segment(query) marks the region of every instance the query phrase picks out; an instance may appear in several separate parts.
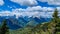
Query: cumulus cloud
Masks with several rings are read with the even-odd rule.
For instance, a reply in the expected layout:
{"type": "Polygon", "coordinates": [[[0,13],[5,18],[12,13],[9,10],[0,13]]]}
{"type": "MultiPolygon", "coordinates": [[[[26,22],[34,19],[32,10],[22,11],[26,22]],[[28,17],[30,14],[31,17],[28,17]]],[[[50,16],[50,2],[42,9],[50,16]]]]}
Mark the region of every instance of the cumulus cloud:
{"type": "Polygon", "coordinates": [[[28,6],[37,5],[39,3],[36,1],[45,2],[46,2],[50,5],[60,5],[60,0],[12,0],[10,1],[15,2],[21,5],[27,5],[28,6]]]}
{"type": "Polygon", "coordinates": [[[50,5],[60,5],[60,0],[37,0],[41,2],[46,2],[50,5]]]}
{"type": "Polygon", "coordinates": [[[0,16],[9,16],[11,12],[9,11],[1,11],[0,14],[0,16]]]}
{"type": "Polygon", "coordinates": [[[14,9],[11,11],[7,11],[3,12],[5,11],[0,12],[0,16],[12,16],[16,15],[16,19],[17,18],[20,16],[24,16],[22,17],[26,16],[30,17],[34,16],[32,17],[38,17],[39,19],[40,16],[49,18],[50,16],[51,18],[54,10],[54,8],[50,7],[46,7],[36,6],[34,7],[29,7],[25,9],[19,8],[20,9],[16,8],[18,9],[14,9]]]}
{"type": "Polygon", "coordinates": [[[33,5],[37,5],[38,4],[36,0],[12,0],[10,1],[15,2],[21,5],[32,6],[33,5]]]}
{"type": "Polygon", "coordinates": [[[54,9],[55,8],[49,7],[43,7],[39,6],[35,6],[33,7],[29,7],[25,9],[19,8],[21,9],[14,9],[12,12],[18,13],[17,17],[21,15],[24,16],[26,16],[33,17],[31,16],[36,17],[41,17],[39,16],[46,17],[51,17],[53,13],[54,9]]]}
{"type": "Polygon", "coordinates": [[[0,0],[0,5],[3,5],[4,3],[4,1],[2,0],[0,0]]]}

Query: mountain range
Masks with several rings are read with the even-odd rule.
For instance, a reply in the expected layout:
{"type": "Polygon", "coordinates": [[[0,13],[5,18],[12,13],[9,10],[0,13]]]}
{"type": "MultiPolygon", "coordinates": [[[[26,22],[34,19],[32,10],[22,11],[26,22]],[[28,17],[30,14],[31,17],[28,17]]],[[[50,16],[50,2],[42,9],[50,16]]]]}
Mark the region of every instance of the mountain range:
{"type": "Polygon", "coordinates": [[[17,18],[14,16],[0,16],[0,24],[2,24],[2,22],[5,18],[7,20],[7,24],[9,27],[9,28],[14,30],[17,29],[22,28],[29,25],[29,26],[33,26],[33,27],[40,23],[47,22],[48,22],[52,19],[51,18],[47,18],[41,17],[37,18],[39,17],[32,17],[34,16],[30,17],[26,16],[25,17],[21,16],[17,18]]]}

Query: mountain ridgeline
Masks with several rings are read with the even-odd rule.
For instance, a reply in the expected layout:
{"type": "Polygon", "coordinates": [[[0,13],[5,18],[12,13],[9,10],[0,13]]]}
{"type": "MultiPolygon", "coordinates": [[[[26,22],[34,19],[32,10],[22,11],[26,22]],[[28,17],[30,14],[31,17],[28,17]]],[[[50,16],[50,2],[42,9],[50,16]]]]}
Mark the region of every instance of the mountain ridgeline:
{"type": "Polygon", "coordinates": [[[47,22],[51,20],[51,18],[39,17],[41,18],[36,17],[32,18],[34,17],[27,17],[29,16],[21,17],[22,16],[18,17],[18,19],[14,16],[1,16],[0,19],[0,24],[2,24],[3,20],[6,19],[7,23],[7,25],[10,27],[8,28],[14,30],[25,27],[28,25],[33,26],[33,27],[38,24],[40,23],[47,22]]]}
{"type": "Polygon", "coordinates": [[[3,25],[2,24],[0,29],[0,34],[2,32],[5,34],[8,32],[8,34],[60,34],[60,17],[58,16],[59,14],[58,14],[58,10],[56,8],[52,16],[52,18],[43,18],[43,17],[37,18],[37,17],[34,17],[34,18],[33,17],[30,17],[29,18],[26,16],[25,17],[20,17],[17,19],[13,17],[9,17],[8,19],[2,18],[2,17],[0,18],[0,22],[3,22],[7,24],[5,25],[3,23],[0,23],[3,24],[3,25]],[[1,21],[5,19],[6,20],[6,22],[3,21],[1,21]],[[6,29],[6,30],[1,30],[1,29],[6,29]],[[7,25],[8,27],[6,27],[7,25]],[[2,19],[1,18],[2,18],[2,19]],[[4,26],[4,27],[3,26],[4,26]],[[7,28],[8,28],[8,29],[7,28]],[[3,31],[4,31],[4,32],[3,31]]]}

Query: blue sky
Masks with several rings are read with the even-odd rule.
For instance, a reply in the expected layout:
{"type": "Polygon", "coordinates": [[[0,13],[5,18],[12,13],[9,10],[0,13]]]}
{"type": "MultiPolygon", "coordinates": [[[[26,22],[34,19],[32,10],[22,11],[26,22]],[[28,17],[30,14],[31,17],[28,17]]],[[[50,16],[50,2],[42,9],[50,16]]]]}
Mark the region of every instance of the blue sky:
{"type": "MultiPolygon", "coordinates": [[[[27,5],[23,5],[21,6],[20,4],[13,2],[10,0],[1,0],[5,3],[1,6],[0,5],[0,10],[10,10],[18,8],[27,8],[29,6],[27,5]]],[[[48,2],[43,2],[35,0],[39,3],[37,5],[33,5],[30,7],[34,6],[38,6],[47,7],[56,7],[60,5],[50,5],[46,3],[48,2]]],[[[22,1],[24,0],[21,0],[22,1]]],[[[31,1],[32,1],[33,0],[31,0],[31,1]]],[[[19,0],[18,0],[18,1],[19,1],[19,0]]]]}
{"type": "Polygon", "coordinates": [[[60,10],[60,0],[0,0],[0,16],[11,16],[16,15],[18,17],[22,15],[25,16],[31,16],[29,17],[33,16],[36,17],[34,16],[38,17],[40,16],[47,17],[51,17],[52,14],[55,8],[58,8],[56,9],[60,10]],[[12,14],[14,15],[11,15],[12,14]]]}

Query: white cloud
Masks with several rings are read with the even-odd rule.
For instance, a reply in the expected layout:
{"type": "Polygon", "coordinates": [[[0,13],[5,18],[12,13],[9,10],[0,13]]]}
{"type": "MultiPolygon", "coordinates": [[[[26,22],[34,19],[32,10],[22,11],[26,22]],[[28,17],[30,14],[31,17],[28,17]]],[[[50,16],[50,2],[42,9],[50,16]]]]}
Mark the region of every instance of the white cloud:
{"type": "Polygon", "coordinates": [[[45,17],[43,16],[47,17],[51,17],[53,13],[54,9],[55,8],[49,7],[43,7],[39,6],[35,6],[33,7],[29,7],[25,9],[19,8],[21,9],[16,9],[12,10],[13,14],[15,12],[18,18],[21,14],[22,16],[26,16],[33,17],[31,16],[36,17],[41,17],[39,16],[45,17]]]}
{"type": "Polygon", "coordinates": [[[60,5],[60,0],[37,0],[41,2],[46,2],[50,5],[60,5]]]}
{"type": "Polygon", "coordinates": [[[31,16],[35,17],[39,17],[38,18],[41,16],[44,17],[48,17],[48,18],[52,16],[54,9],[55,8],[47,7],[36,6],[34,7],[29,7],[25,9],[19,8],[20,9],[16,8],[18,9],[14,9],[10,12],[11,11],[7,11],[3,12],[5,11],[0,12],[0,16],[11,16],[16,15],[16,19],[17,18],[22,15],[22,16],[26,16],[33,17],[31,16]]]}
{"type": "Polygon", "coordinates": [[[60,5],[60,0],[12,0],[10,1],[15,2],[21,5],[27,5],[28,6],[37,5],[39,3],[36,1],[45,2],[46,2],[50,5],[60,5]]]}
{"type": "Polygon", "coordinates": [[[30,7],[26,8],[26,11],[34,12],[33,11],[43,12],[46,11],[44,12],[49,11],[53,11],[54,8],[50,7],[45,7],[37,6],[33,6],[35,7],[30,7]]]}
{"type": "Polygon", "coordinates": [[[12,0],[10,1],[15,2],[21,5],[32,6],[33,5],[37,5],[37,1],[35,0],[12,0]]]}
{"type": "Polygon", "coordinates": [[[2,0],[0,0],[0,5],[3,5],[4,3],[4,1],[2,0]]]}
{"type": "Polygon", "coordinates": [[[0,14],[0,16],[9,16],[11,12],[9,11],[1,11],[0,14]]]}

